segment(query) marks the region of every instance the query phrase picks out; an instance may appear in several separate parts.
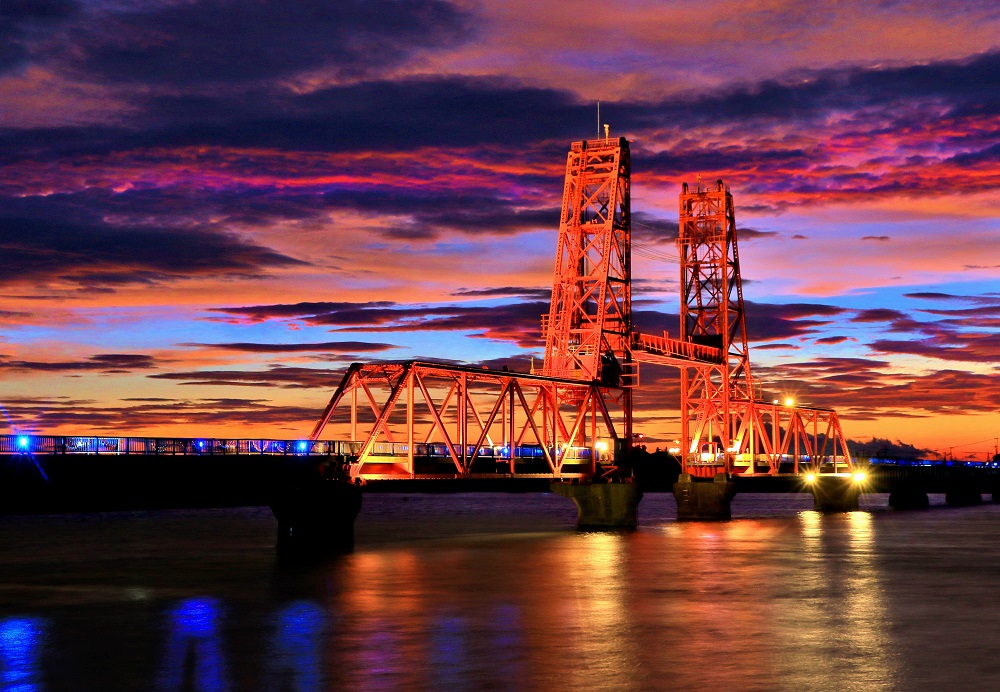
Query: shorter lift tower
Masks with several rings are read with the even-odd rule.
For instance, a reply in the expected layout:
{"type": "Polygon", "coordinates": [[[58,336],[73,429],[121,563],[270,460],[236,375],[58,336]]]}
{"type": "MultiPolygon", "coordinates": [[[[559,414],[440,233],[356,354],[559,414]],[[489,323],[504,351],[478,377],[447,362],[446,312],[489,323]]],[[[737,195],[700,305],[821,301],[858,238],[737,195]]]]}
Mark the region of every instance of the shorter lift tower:
{"type": "Polygon", "coordinates": [[[703,454],[708,454],[706,468],[714,470],[717,447],[730,451],[737,432],[733,413],[736,402],[752,400],[754,387],[750,370],[733,198],[720,179],[714,189],[697,189],[691,192],[687,183],[683,183],[680,197],[678,245],[681,283],[680,322],[681,340],[719,350],[719,361],[710,365],[681,368],[681,434],[695,458],[689,458],[689,466],[700,467],[703,454]]]}
{"type": "Polygon", "coordinates": [[[706,476],[722,473],[743,475],[797,473],[804,467],[818,474],[848,472],[854,467],[835,410],[756,400],[750,367],[733,198],[720,179],[713,188],[692,190],[684,183],[680,196],[678,249],[680,254],[681,294],[681,336],[685,340],[719,349],[721,358],[717,365],[681,368],[681,423],[686,452],[685,469],[693,475],[706,476]]]}
{"type": "Polygon", "coordinates": [[[837,473],[850,471],[852,463],[835,410],[756,400],[750,366],[733,197],[720,179],[714,187],[691,190],[685,182],[680,195],[678,250],[680,258],[680,339],[636,334],[633,353],[638,361],[675,365],[681,369],[681,435],[684,472],[694,476],[780,474],[798,473],[806,468],[815,473],[837,473]]]}

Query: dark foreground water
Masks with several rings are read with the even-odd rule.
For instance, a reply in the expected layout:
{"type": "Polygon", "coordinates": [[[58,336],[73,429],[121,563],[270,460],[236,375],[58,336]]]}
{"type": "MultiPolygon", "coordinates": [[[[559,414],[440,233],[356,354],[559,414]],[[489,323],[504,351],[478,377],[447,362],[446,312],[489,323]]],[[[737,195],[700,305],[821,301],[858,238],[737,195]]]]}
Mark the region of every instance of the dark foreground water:
{"type": "Polygon", "coordinates": [[[572,528],[576,513],[567,499],[552,495],[468,495],[444,496],[368,495],[359,521],[356,553],[309,566],[281,565],[273,552],[275,525],[267,509],[0,518],[0,690],[653,689],[769,690],[1000,689],[1000,505],[903,513],[885,510],[885,495],[864,499],[874,510],[826,516],[811,512],[809,496],[736,496],[733,522],[677,524],[670,495],[647,495],[640,507],[641,527],[634,533],[581,533],[572,528]]]}

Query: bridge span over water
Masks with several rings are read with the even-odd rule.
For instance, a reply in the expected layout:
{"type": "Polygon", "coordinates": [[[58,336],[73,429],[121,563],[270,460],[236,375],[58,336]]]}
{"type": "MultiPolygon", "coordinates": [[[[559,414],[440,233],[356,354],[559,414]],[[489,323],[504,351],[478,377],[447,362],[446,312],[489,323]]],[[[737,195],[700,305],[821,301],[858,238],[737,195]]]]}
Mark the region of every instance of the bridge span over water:
{"type": "Polygon", "coordinates": [[[676,249],[679,268],[680,318],[677,334],[648,334],[633,323],[630,149],[626,138],[574,141],[567,155],[549,313],[540,317],[545,350],[540,368],[526,373],[420,360],[351,364],[309,436],[296,440],[250,439],[241,440],[17,435],[0,437],[3,472],[17,481],[7,484],[6,504],[55,495],[74,507],[95,498],[147,497],[160,503],[171,494],[197,491],[200,502],[216,492],[217,502],[248,494],[270,505],[279,521],[279,542],[324,541],[332,532],[346,542],[361,502],[362,488],[463,489],[552,489],[577,503],[580,526],[634,527],[642,490],[632,469],[633,393],[641,384],[641,364],[667,365],[680,371],[678,478],[673,485],[680,519],[724,519],[730,517],[730,501],[737,492],[811,492],[818,510],[856,510],[860,492],[890,492],[893,506],[926,506],[926,492],[944,492],[958,504],[994,491],[996,470],[972,465],[907,467],[877,464],[862,469],[851,456],[836,410],[770,397],[751,369],[733,197],[724,183],[681,185],[676,249]]]}

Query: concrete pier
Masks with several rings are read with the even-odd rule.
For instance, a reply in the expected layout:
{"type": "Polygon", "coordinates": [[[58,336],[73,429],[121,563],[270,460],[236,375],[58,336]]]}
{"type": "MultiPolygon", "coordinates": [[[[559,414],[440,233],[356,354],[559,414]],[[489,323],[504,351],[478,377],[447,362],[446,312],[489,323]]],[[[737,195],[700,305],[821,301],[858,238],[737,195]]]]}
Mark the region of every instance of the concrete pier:
{"type": "Polygon", "coordinates": [[[861,491],[861,484],[857,482],[851,477],[817,475],[810,484],[810,488],[814,497],[814,510],[829,513],[855,511],[859,509],[859,499],[861,491]]]}
{"type": "Polygon", "coordinates": [[[588,529],[637,528],[637,509],[643,493],[635,483],[582,483],[552,482],[549,487],[553,492],[573,500],[578,510],[578,528],[588,529]]]}
{"type": "Polygon", "coordinates": [[[971,506],[981,504],[982,500],[982,496],[980,490],[973,481],[960,482],[951,483],[946,491],[945,498],[947,504],[953,506],[971,506]]]}
{"type": "Polygon", "coordinates": [[[929,501],[927,493],[922,487],[911,485],[902,485],[892,489],[889,494],[888,504],[891,508],[899,510],[926,509],[929,507],[929,501]]]}
{"type": "Polygon", "coordinates": [[[362,506],[362,491],[360,486],[349,481],[319,478],[310,478],[295,482],[285,483],[277,488],[270,504],[271,510],[278,522],[277,548],[280,553],[307,556],[351,552],[354,547],[354,522],[362,506]]]}
{"type": "Polygon", "coordinates": [[[731,502],[736,493],[736,483],[725,474],[718,474],[712,479],[705,479],[694,477],[689,474],[681,474],[674,486],[674,494],[677,504],[678,520],[727,520],[731,518],[731,502]]]}

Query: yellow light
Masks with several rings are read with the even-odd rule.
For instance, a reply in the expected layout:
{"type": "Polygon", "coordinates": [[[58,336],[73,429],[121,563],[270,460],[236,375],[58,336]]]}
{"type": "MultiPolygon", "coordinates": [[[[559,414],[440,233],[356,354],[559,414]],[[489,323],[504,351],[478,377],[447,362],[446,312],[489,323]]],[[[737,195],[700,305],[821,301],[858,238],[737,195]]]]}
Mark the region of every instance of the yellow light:
{"type": "Polygon", "coordinates": [[[785,406],[793,406],[794,404],[794,399],[790,397],[786,398],[784,402],[785,406]]]}
{"type": "Polygon", "coordinates": [[[806,474],[805,479],[807,483],[811,483],[815,481],[816,477],[814,473],[810,473],[806,474]]]}
{"type": "Polygon", "coordinates": [[[608,446],[607,442],[603,441],[598,441],[595,446],[598,450],[602,452],[607,451],[608,447],[608,446]]]}
{"type": "Polygon", "coordinates": [[[861,483],[865,481],[867,476],[864,472],[856,472],[853,477],[853,480],[857,483],[861,483]]]}

